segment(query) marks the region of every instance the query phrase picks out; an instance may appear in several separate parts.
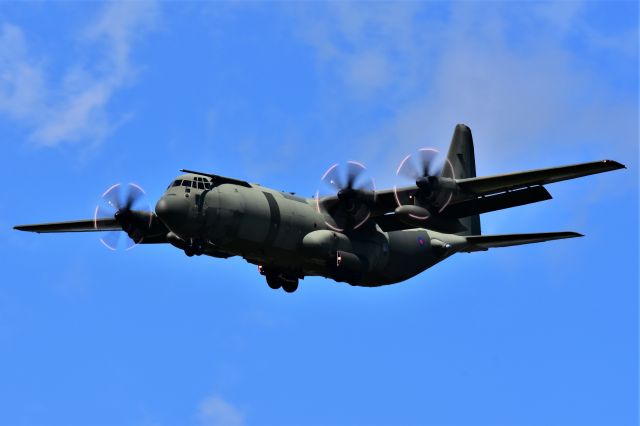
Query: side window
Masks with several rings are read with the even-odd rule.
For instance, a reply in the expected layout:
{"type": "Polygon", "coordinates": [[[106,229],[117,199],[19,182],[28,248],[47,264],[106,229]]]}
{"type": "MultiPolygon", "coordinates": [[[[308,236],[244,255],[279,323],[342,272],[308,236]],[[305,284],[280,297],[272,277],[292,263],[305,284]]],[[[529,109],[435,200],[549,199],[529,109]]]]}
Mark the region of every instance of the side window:
{"type": "Polygon", "coordinates": [[[198,184],[198,188],[200,189],[204,189],[204,184],[205,183],[201,182],[196,183],[198,184]]]}
{"type": "Polygon", "coordinates": [[[186,180],[183,180],[182,182],[182,186],[188,187],[192,186],[191,185],[190,181],[186,180]]]}

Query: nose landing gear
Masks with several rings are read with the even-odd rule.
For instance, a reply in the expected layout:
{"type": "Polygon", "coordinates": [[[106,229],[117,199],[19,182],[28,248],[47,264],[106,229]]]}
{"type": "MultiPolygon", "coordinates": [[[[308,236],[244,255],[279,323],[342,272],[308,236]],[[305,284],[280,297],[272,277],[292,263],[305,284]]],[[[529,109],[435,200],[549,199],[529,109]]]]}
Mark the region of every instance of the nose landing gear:
{"type": "Polygon", "coordinates": [[[169,232],[166,237],[168,242],[174,246],[178,248],[183,250],[187,256],[191,257],[195,255],[200,255],[204,254],[207,243],[205,240],[192,238],[184,239],[173,232],[169,232]]]}

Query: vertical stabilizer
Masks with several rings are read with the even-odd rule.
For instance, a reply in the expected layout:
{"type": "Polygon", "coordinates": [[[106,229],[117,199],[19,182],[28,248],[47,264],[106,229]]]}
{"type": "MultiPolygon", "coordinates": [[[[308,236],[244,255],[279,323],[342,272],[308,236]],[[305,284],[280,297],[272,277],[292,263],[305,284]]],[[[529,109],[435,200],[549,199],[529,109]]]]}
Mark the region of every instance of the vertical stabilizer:
{"type": "MultiPolygon", "coordinates": [[[[474,152],[473,140],[470,128],[463,124],[458,124],[455,128],[447,157],[448,162],[444,166],[441,176],[458,179],[462,179],[476,177],[475,157],[474,152]]],[[[459,233],[459,235],[481,235],[480,218],[478,214],[460,219],[460,221],[468,230],[459,233]]]]}

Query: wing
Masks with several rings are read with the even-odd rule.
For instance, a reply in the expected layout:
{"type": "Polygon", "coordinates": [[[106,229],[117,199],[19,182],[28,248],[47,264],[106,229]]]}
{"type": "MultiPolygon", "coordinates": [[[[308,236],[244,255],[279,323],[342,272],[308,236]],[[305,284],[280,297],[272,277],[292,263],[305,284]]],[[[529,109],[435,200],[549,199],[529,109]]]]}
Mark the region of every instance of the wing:
{"type": "MultiPolygon", "coordinates": [[[[105,218],[101,219],[93,219],[35,224],[19,225],[13,228],[22,231],[41,233],[91,232],[118,231],[123,231],[122,225],[112,218],[105,218]]],[[[167,242],[166,236],[169,231],[163,223],[154,215],[147,212],[133,211],[137,216],[138,220],[134,222],[137,229],[144,236],[142,243],[146,244],[165,243],[167,242]]]]}
{"type": "MultiPolygon", "coordinates": [[[[552,198],[550,194],[542,185],[599,173],[625,168],[623,164],[610,160],[594,162],[505,174],[456,180],[457,193],[447,207],[439,215],[448,218],[460,218],[547,200],[552,198]]],[[[393,212],[398,205],[396,197],[396,191],[400,198],[406,198],[405,193],[415,193],[418,189],[415,185],[391,190],[376,191],[376,201],[371,213],[373,217],[387,214],[393,212]]]]}
{"type": "Polygon", "coordinates": [[[122,230],[121,226],[117,223],[115,219],[99,219],[95,220],[91,219],[85,220],[58,222],[44,223],[40,224],[18,225],[13,228],[17,230],[40,233],[80,232],[104,231],[117,230],[122,230]]]}
{"type": "Polygon", "coordinates": [[[484,195],[537,185],[542,185],[599,173],[625,168],[625,166],[613,160],[603,160],[599,161],[558,167],[556,167],[483,177],[479,177],[456,180],[457,187],[463,193],[479,195],[484,195]]]}
{"type": "MultiPolygon", "coordinates": [[[[457,219],[470,216],[547,200],[552,198],[548,191],[541,185],[484,196],[472,195],[458,200],[454,199],[443,211],[438,214],[441,222],[450,219],[457,219]]],[[[376,200],[372,215],[378,224],[385,230],[408,229],[412,227],[399,222],[392,225],[390,215],[398,206],[393,190],[384,190],[376,193],[376,200]]],[[[417,191],[416,187],[398,189],[398,192],[405,191],[417,191]]],[[[448,226],[443,226],[439,231],[444,232],[448,226]]]]}

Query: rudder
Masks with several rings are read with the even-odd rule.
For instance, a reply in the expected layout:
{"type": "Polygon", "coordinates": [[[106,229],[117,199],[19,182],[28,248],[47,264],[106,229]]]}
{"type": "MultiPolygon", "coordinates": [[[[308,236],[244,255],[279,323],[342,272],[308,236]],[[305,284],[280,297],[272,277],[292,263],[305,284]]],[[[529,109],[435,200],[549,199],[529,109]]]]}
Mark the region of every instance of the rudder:
{"type": "MultiPolygon", "coordinates": [[[[475,157],[472,134],[470,128],[463,124],[458,124],[455,128],[447,156],[447,162],[444,166],[440,176],[449,178],[462,179],[476,177],[475,157]]],[[[468,230],[458,233],[458,235],[481,235],[480,215],[474,215],[460,219],[460,221],[468,230]]]]}

